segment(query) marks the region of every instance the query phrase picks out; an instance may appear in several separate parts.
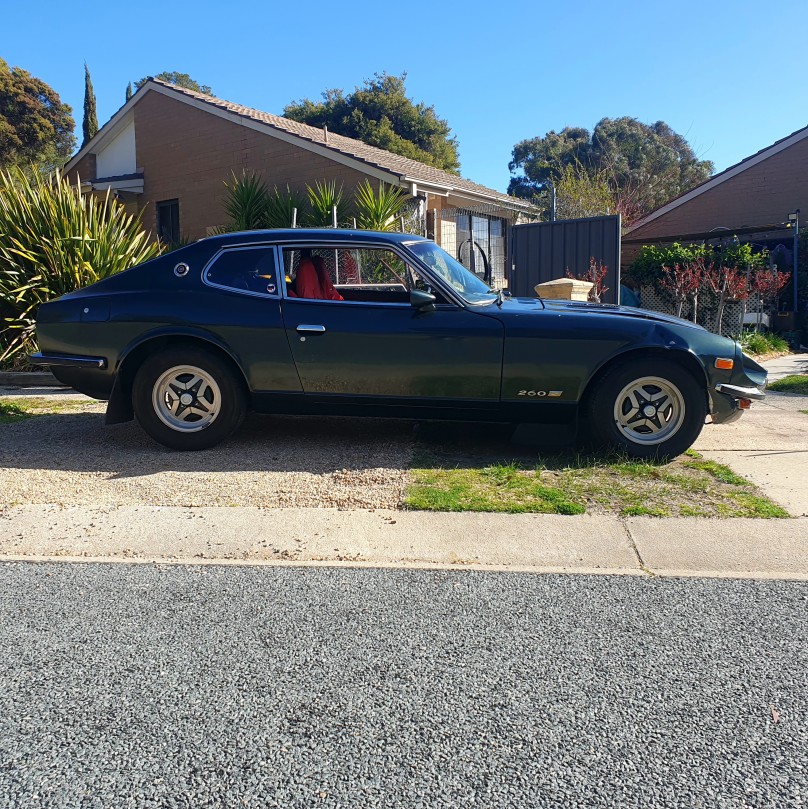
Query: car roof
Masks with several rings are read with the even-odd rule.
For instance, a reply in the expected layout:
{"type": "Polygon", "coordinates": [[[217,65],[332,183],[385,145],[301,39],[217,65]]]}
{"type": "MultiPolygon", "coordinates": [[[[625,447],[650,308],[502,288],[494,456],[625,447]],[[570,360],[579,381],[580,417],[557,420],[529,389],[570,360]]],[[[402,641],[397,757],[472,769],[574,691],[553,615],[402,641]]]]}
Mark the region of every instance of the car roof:
{"type": "Polygon", "coordinates": [[[252,242],[306,242],[324,240],[331,242],[374,243],[381,241],[390,243],[405,244],[414,242],[429,241],[425,237],[415,234],[396,232],[382,232],[336,228],[297,228],[295,229],[276,229],[243,231],[222,234],[210,237],[202,241],[219,243],[222,247],[235,243],[242,244],[252,242]]]}

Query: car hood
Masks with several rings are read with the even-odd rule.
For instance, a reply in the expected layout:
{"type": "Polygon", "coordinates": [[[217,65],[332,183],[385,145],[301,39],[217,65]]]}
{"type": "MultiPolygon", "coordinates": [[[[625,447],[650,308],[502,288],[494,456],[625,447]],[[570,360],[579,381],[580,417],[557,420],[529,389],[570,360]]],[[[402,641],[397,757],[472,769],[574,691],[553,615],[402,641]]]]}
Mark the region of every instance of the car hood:
{"type": "Polygon", "coordinates": [[[540,299],[536,298],[507,297],[503,299],[502,312],[523,313],[529,309],[544,310],[561,313],[565,312],[587,314],[599,316],[625,317],[667,323],[704,331],[703,327],[682,318],[654,311],[612,304],[559,300],[540,299]]]}

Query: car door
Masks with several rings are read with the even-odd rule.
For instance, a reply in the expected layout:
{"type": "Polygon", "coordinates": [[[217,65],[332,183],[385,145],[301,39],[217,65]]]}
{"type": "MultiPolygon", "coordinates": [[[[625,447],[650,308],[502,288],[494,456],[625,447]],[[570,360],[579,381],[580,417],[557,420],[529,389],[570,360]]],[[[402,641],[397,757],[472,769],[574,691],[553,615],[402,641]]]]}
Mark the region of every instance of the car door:
{"type": "Polygon", "coordinates": [[[396,400],[434,406],[473,401],[492,404],[499,402],[502,370],[503,328],[500,321],[439,298],[433,310],[419,310],[410,303],[410,286],[418,281],[417,272],[409,262],[390,247],[378,245],[334,246],[323,243],[302,248],[285,248],[282,254],[287,280],[287,294],[282,303],[285,327],[304,393],[320,397],[370,397],[392,403],[396,400]],[[312,284],[303,282],[304,275],[314,277],[309,262],[317,264],[320,275],[319,297],[295,297],[299,294],[312,294],[312,284]]]}

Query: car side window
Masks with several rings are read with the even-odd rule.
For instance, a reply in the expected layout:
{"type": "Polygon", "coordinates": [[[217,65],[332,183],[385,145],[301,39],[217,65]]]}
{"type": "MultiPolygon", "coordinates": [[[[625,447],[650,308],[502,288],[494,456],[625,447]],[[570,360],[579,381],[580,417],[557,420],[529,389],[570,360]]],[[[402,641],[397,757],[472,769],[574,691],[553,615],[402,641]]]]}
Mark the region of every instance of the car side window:
{"type": "Polygon", "coordinates": [[[274,248],[263,246],[261,247],[237,248],[225,249],[218,255],[206,270],[205,279],[207,283],[235,291],[274,297],[278,296],[278,281],[274,248]]]}
{"type": "Polygon", "coordinates": [[[427,290],[427,285],[412,266],[393,251],[383,248],[310,248],[284,249],[283,256],[288,296],[295,298],[373,303],[388,303],[409,304],[410,290],[415,289],[427,290]]]}

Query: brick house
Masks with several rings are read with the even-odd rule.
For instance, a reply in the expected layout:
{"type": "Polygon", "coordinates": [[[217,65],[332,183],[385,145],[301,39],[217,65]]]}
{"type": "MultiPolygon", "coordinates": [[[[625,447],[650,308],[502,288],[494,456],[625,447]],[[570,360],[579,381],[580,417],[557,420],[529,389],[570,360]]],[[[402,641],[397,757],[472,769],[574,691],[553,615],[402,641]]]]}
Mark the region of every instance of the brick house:
{"type": "Polygon", "coordinates": [[[808,222],[808,127],[805,127],[723,171],[651,213],[636,223],[623,236],[623,262],[628,265],[641,244],[716,240],[736,236],[743,242],[748,241],[771,248],[781,245],[789,251],[793,232],[786,229],[789,215],[800,209],[802,223],[808,222]]]}
{"type": "Polygon", "coordinates": [[[74,182],[77,176],[87,192],[113,190],[132,211],[142,212],[144,227],[168,242],[205,237],[226,221],[223,207],[226,191],[224,183],[245,169],[260,174],[269,186],[300,188],[318,181],[337,181],[347,194],[367,178],[375,186],[380,181],[409,191],[417,227],[455,254],[471,236],[488,254],[498,276],[504,276],[508,228],[521,214],[531,212],[530,204],[420,162],[333,133],[156,80],[151,78],[67,164],[63,173],[74,182]]]}

